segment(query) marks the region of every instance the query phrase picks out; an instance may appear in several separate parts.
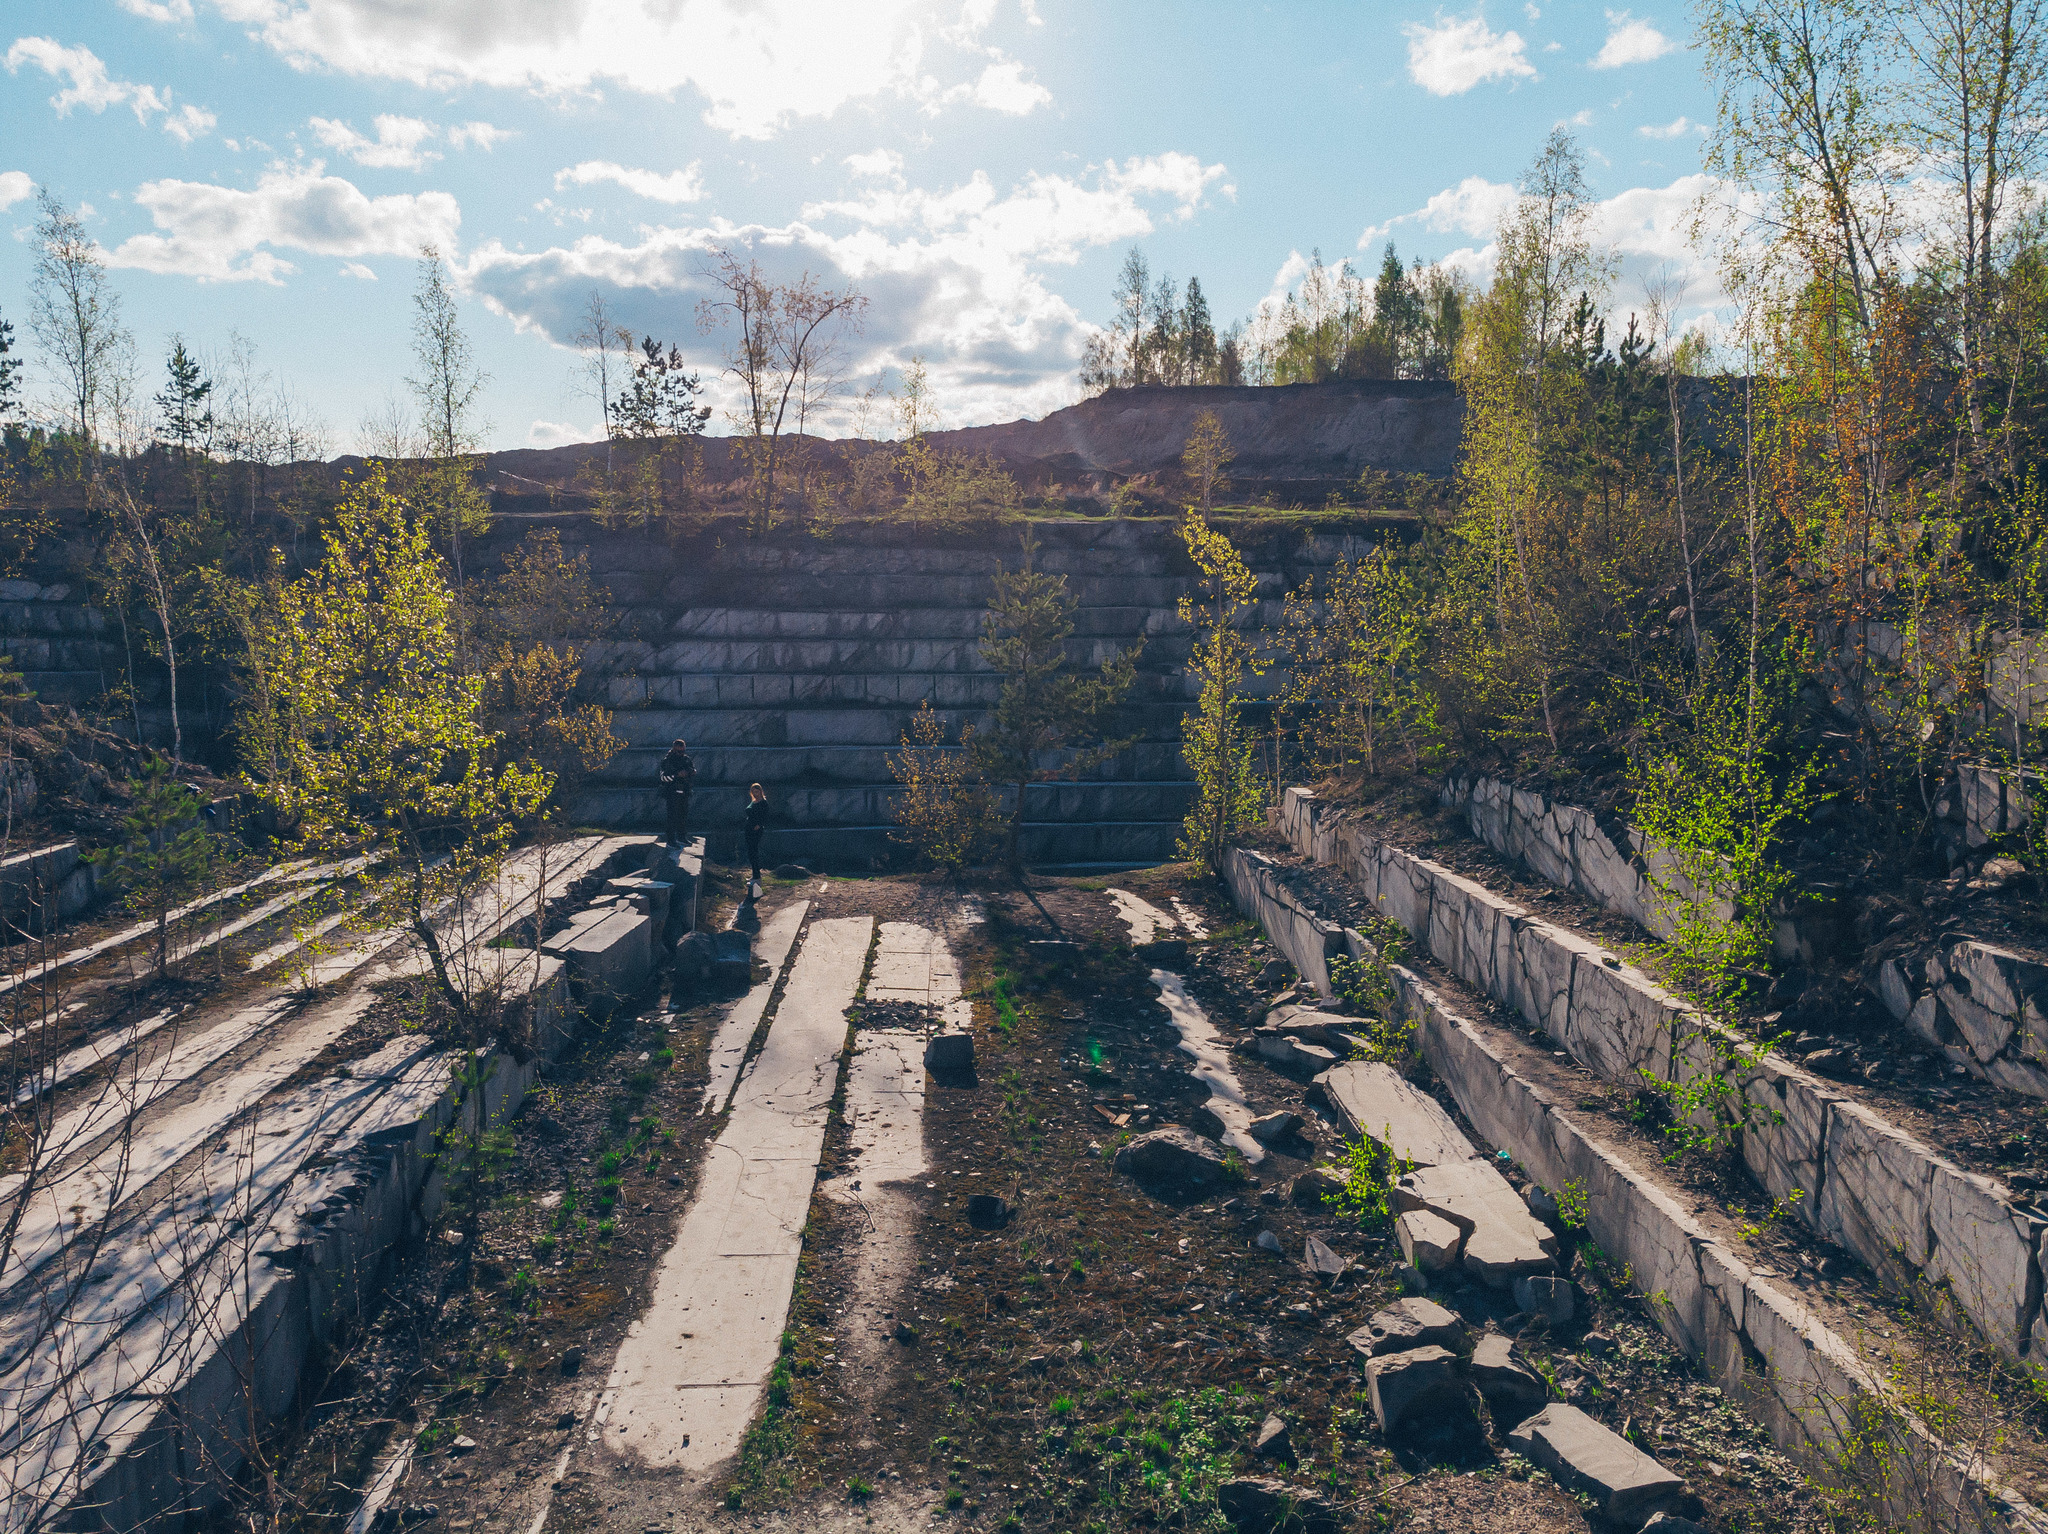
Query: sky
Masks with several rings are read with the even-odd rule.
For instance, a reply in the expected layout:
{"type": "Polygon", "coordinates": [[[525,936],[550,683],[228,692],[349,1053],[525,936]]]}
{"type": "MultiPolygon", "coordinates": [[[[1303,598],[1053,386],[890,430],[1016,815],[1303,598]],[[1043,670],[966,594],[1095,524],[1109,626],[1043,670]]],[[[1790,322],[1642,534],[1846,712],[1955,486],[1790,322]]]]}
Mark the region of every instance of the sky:
{"type": "Polygon", "coordinates": [[[852,429],[858,396],[924,357],[944,426],[1038,417],[1076,400],[1075,369],[1130,247],[1142,250],[1155,273],[1199,277],[1220,325],[1287,291],[1313,251],[1371,273],[1385,244],[1486,277],[1494,226],[1544,137],[1561,122],[1578,135],[1596,196],[1595,233],[1621,256],[1610,308],[1639,308],[1645,281],[1675,278],[1696,315],[1720,301],[1713,273],[1684,235],[1714,105],[1677,0],[1628,11],[1580,4],[1211,3],[1207,0],[34,0],[0,0],[0,318],[14,321],[37,399],[56,393],[27,334],[38,186],[79,212],[104,251],[150,388],[174,334],[221,366],[235,344],[325,426],[332,452],[361,446],[364,421],[405,400],[418,251],[430,242],[447,258],[485,387],[479,424],[489,448],[548,447],[602,435],[573,338],[594,291],[629,329],[681,347],[717,401],[730,401],[718,334],[698,322],[713,252],[750,252],[774,275],[855,286],[869,299],[860,333],[843,339],[841,429],[852,429]]]}

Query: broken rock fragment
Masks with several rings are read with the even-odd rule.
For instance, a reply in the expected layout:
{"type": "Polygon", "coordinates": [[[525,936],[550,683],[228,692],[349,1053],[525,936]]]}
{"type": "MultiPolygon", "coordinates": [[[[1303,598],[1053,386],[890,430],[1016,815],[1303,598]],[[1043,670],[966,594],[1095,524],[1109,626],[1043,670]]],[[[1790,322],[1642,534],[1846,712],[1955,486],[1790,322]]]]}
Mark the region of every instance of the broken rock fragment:
{"type": "Polygon", "coordinates": [[[1303,1173],[1294,1180],[1289,1197],[1293,1206],[1306,1209],[1319,1208],[1326,1201],[1340,1196],[1345,1190],[1347,1183],[1345,1176],[1332,1167],[1318,1166],[1303,1173]]]}
{"type": "Polygon", "coordinates": [[[1459,1411],[1468,1405],[1468,1385],[1461,1359],[1441,1346],[1427,1346],[1371,1358],[1366,1367],[1371,1405],[1383,1434],[1391,1435],[1418,1418],[1459,1411]]]}
{"type": "Polygon", "coordinates": [[[1267,1114],[1251,1121],[1247,1129],[1252,1138],[1264,1145],[1272,1145],[1287,1138],[1298,1130],[1303,1122],[1301,1115],[1283,1110],[1267,1114]]]}
{"type": "Polygon", "coordinates": [[[1268,1477],[1242,1477],[1223,1483],[1218,1489],[1218,1506],[1239,1534],[1322,1534],[1340,1527],[1339,1509],[1325,1496],[1316,1490],[1268,1477]]]}
{"type": "Polygon", "coordinates": [[[1315,1236],[1311,1235],[1305,1239],[1303,1262],[1309,1272],[1319,1277],[1335,1279],[1342,1276],[1348,1267],[1348,1261],[1315,1236]]]}
{"type": "Polygon", "coordinates": [[[1464,1233],[1449,1221],[1427,1210],[1418,1209],[1401,1214],[1395,1221],[1396,1237],[1403,1255],[1411,1265],[1424,1274],[1438,1274],[1454,1268],[1457,1264],[1464,1233]]]}
{"type": "Polygon", "coordinates": [[[1224,1181],[1224,1153],[1218,1144],[1183,1126],[1171,1125],[1137,1136],[1118,1151],[1114,1163],[1116,1170],[1152,1187],[1194,1187],[1224,1181]]]}
{"type": "Polygon", "coordinates": [[[1431,1167],[1476,1159],[1477,1151],[1436,1100],[1406,1080],[1392,1067],[1378,1062],[1355,1062],[1336,1066],[1317,1078],[1325,1102],[1349,1138],[1368,1138],[1391,1149],[1402,1161],[1416,1167],[1431,1167]]]}
{"type": "Polygon", "coordinates": [[[1638,1529],[1652,1513],[1674,1508],[1684,1493],[1681,1478],[1610,1430],[1569,1404],[1553,1403],[1508,1433],[1510,1447],[1553,1475],[1564,1488],[1591,1497],[1601,1512],[1619,1526],[1638,1529]]]}
{"type": "Polygon", "coordinates": [[[1516,1306],[1532,1315],[1540,1315],[1555,1327],[1569,1323],[1575,1313],[1572,1286],[1566,1281],[1557,1277],[1534,1276],[1516,1279],[1513,1286],[1513,1295],[1516,1306]]]}
{"type": "Polygon", "coordinates": [[[1392,1201],[1399,1212],[1422,1208],[1458,1226],[1466,1233],[1461,1253],[1461,1267],[1469,1275],[1496,1288],[1506,1288],[1519,1276],[1554,1272],[1558,1238],[1532,1216],[1507,1181],[1483,1161],[1473,1160],[1418,1169],[1397,1179],[1392,1201]]]}
{"type": "Polygon", "coordinates": [[[1431,1345],[1454,1349],[1462,1347],[1467,1334],[1463,1322],[1449,1310],[1423,1297],[1408,1297],[1373,1315],[1365,1326],[1348,1335],[1349,1345],[1371,1358],[1431,1345]]]}
{"type": "Polygon", "coordinates": [[[1541,1409],[1547,1403],[1548,1391],[1542,1379],[1514,1358],[1510,1339],[1497,1333],[1487,1333],[1479,1338],[1470,1361],[1471,1377],[1498,1422],[1505,1426],[1519,1423],[1541,1409]]]}
{"type": "Polygon", "coordinates": [[[1294,1457],[1288,1426],[1278,1415],[1269,1414],[1263,1422],[1255,1443],[1255,1455],[1291,1463],[1294,1457]]]}

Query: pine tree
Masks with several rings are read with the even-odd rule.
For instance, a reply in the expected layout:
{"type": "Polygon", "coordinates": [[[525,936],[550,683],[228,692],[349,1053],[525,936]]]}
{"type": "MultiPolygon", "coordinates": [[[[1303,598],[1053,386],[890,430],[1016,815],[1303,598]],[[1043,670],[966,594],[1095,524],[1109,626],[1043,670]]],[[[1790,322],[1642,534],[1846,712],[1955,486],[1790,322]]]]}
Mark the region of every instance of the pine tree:
{"type": "Polygon", "coordinates": [[[1182,331],[1186,381],[1191,384],[1214,383],[1217,369],[1217,341],[1210,309],[1198,278],[1190,277],[1182,307],[1182,331]]]}
{"type": "Polygon", "coordinates": [[[1131,688],[1143,641],[1104,661],[1096,676],[1068,674],[1066,646],[1073,633],[1076,603],[1063,576],[1035,570],[1037,542],[1026,534],[1021,568],[997,573],[996,590],[984,619],[983,657],[1003,679],[996,707],[986,726],[969,744],[979,777],[1012,791],[1007,832],[1007,859],[1013,870],[1021,870],[1021,833],[1027,788],[1033,783],[1071,778],[1127,750],[1132,741],[1104,739],[1103,726],[1131,688]],[[1043,765],[1044,757],[1073,753],[1059,765],[1043,765]]]}
{"type": "Polygon", "coordinates": [[[161,416],[161,443],[176,453],[181,465],[189,464],[194,454],[205,450],[215,428],[215,418],[209,403],[214,387],[181,336],[174,336],[172,348],[166,363],[167,381],[165,390],[154,397],[161,416]]]}
{"type": "Polygon", "coordinates": [[[20,374],[22,359],[10,355],[15,349],[13,324],[0,319],[0,424],[16,419],[20,406],[20,374]]]}

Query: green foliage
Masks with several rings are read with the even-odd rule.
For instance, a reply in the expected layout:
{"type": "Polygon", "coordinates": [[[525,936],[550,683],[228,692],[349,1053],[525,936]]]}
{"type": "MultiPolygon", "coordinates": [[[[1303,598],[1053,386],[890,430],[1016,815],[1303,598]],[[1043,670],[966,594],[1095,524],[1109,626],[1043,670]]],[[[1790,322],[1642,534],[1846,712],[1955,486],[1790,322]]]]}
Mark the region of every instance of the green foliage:
{"type": "Polygon", "coordinates": [[[995,793],[978,777],[973,758],[975,726],[964,725],[957,744],[949,741],[945,721],[925,702],[921,703],[901,741],[901,749],[887,758],[887,764],[900,789],[893,802],[894,825],[889,839],[911,849],[920,863],[952,872],[985,859],[1000,838],[1002,817],[995,793]]]}
{"type": "Polygon", "coordinates": [[[980,647],[983,659],[1002,679],[998,700],[985,728],[974,739],[969,751],[980,779],[1009,789],[1007,856],[1012,869],[1021,867],[1020,836],[1027,790],[1034,783],[1073,778],[1122,753],[1133,742],[1107,738],[1105,726],[1132,686],[1142,640],[1104,661],[1096,675],[1075,675],[1067,671],[1067,653],[1077,601],[1068,590],[1066,578],[1034,569],[1038,545],[1027,531],[1020,568],[998,572],[980,647]]]}
{"type": "Polygon", "coordinates": [[[1560,1221],[1568,1230],[1581,1231],[1586,1228],[1588,1216],[1588,1195],[1584,1183],[1579,1180],[1569,1180],[1555,1194],[1560,1221]]]}
{"type": "Polygon", "coordinates": [[[1392,1222],[1391,1189],[1403,1166],[1389,1147],[1392,1131],[1388,1128],[1379,1142],[1368,1135],[1351,1142],[1347,1147],[1343,1164],[1346,1176],[1344,1189],[1335,1201],[1343,1214],[1368,1230],[1382,1229],[1392,1222]]]}
{"type": "Polygon", "coordinates": [[[1195,590],[1180,597],[1177,615],[1196,630],[1188,669],[1201,682],[1198,702],[1183,723],[1183,755],[1198,784],[1198,799],[1185,820],[1178,855],[1219,876],[1230,835],[1259,819],[1265,796],[1256,771],[1253,737],[1244,719],[1242,689],[1247,677],[1262,673],[1265,665],[1238,625],[1256,599],[1256,581],[1231,543],[1190,507],[1179,530],[1199,577],[1195,590]]]}
{"type": "Polygon", "coordinates": [[[1099,1499],[1104,1506],[1120,1511],[1130,1523],[1227,1534],[1230,1527],[1217,1504],[1217,1490],[1233,1473],[1233,1451],[1254,1421],[1241,1410],[1246,1403],[1213,1386],[1187,1395],[1170,1397],[1155,1408],[1131,1411],[1116,1432],[1123,1446],[1109,1449],[1102,1457],[1099,1499]]]}
{"type": "Polygon", "coordinates": [[[1397,762],[1418,770],[1436,748],[1439,732],[1436,691],[1423,665],[1428,615],[1415,564],[1392,544],[1357,559],[1342,558],[1322,577],[1312,577],[1287,595],[1280,643],[1289,669],[1282,699],[1316,773],[1376,773],[1397,762]]]}
{"type": "Polygon", "coordinates": [[[130,784],[131,802],[121,821],[121,843],[92,856],[103,882],[122,891],[129,908],[154,920],[153,954],[156,973],[162,978],[170,962],[169,918],[179,895],[204,879],[215,863],[214,845],[200,818],[205,803],[197,793],[172,778],[168,762],[153,756],[145,767],[144,779],[130,784]]]}

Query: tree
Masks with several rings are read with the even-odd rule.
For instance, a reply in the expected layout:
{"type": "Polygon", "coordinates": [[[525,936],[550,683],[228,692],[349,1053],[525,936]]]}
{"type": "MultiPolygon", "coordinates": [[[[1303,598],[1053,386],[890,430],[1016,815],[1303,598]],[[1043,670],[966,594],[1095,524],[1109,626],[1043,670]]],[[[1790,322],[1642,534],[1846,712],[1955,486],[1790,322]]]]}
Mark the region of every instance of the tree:
{"type": "Polygon", "coordinates": [[[887,757],[888,768],[900,788],[892,809],[896,827],[890,839],[910,848],[919,861],[951,872],[979,861],[1000,835],[1002,816],[988,785],[975,773],[975,726],[964,725],[957,743],[950,741],[944,721],[925,701],[900,739],[900,751],[887,757]]]}
{"type": "Polygon", "coordinates": [[[1105,660],[1095,676],[1068,673],[1066,647],[1072,635],[1076,600],[1067,589],[1066,578],[1034,569],[1038,544],[1026,533],[1021,567],[996,573],[994,595],[984,616],[981,655],[1002,679],[997,703],[983,729],[968,743],[979,778],[1010,790],[1005,854],[1012,871],[1021,871],[1021,835],[1027,788],[1035,783],[1073,777],[1127,750],[1131,741],[1105,739],[1104,724],[1132,687],[1142,642],[1105,660]]]}
{"type": "Polygon", "coordinates": [[[477,368],[459,317],[443,259],[434,244],[421,246],[418,283],[414,296],[413,348],[418,374],[407,381],[418,402],[426,452],[434,460],[423,473],[415,491],[429,514],[448,532],[458,584],[463,576],[462,533],[482,533],[489,525],[489,498],[475,485],[473,456],[480,442],[473,412],[489,376],[477,368]]]}
{"type": "Polygon", "coordinates": [[[1405,751],[1411,766],[1417,766],[1434,730],[1435,700],[1424,669],[1427,614],[1425,597],[1411,569],[1386,545],[1356,559],[1340,558],[1320,581],[1313,576],[1287,595],[1281,643],[1288,661],[1285,707],[1301,720],[1300,732],[1310,750],[1314,767],[1323,772],[1349,773],[1362,767],[1368,775],[1377,773],[1387,757],[1390,738],[1405,751]]]}
{"type": "Polygon", "coordinates": [[[491,1027],[491,970],[453,962],[434,918],[441,906],[489,880],[520,822],[540,809],[553,783],[546,771],[519,762],[500,765],[497,739],[482,724],[483,680],[460,667],[455,626],[456,601],[422,518],[393,488],[387,470],[374,466],[349,486],[328,532],[322,562],[280,594],[276,624],[264,635],[262,661],[275,691],[279,720],[276,745],[282,771],[262,788],[311,846],[359,847],[389,868],[380,892],[422,947],[436,988],[472,1056],[491,1027]]]}
{"type": "Polygon", "coordinates": [[[30,328],[65,377],[68,407],[80,444],[89,450],[97,439],[100,413],[126,333],[120,324],[120,299],[111,287],[103,254],[82,223],[46,186],[38,190],[39,219],[34,232],[36,255],[31,287],[30,328]]]}
{"type": "Polygon", "coordinates": [[[23,359],[11,355],[16,346],[14,329],[11,323],[0,318],[0,424],[13,422],[19,418],[21,404],[20,395],[20,374],[23,359]]]}
{"type": "Polygon", "coordinates": [[[178,894],[211,869],[214,849],[200,816],[205,804],[198,794],[171,776],[170,764],[159,757],[151,757],[142,780],[130,784],[130,807],[121,819],[121,842],[95,858],[109,887],[125,891],[130,908],[154,922],[154,964],[158,980],[166,975],[170,961],[169,918],[178,894]]]}
{"type": "Polygon", "coordinates": [[[1190,277],[1181,307],[1182,345],[1184,360],[1184,381],[1190,384],[1205,384],[1217,382],[1218,344],[1210,309],[1198,278],[1190,277]]]}
{"type": "Polygon", "coordinates": [[[753,529],[763,533],[772,525],[781,438],[786,426],[801,423],[837,387],[836,346],[843,332],[859,330],[868,302],[856,288],[830,289],[807,270],[793,283],[779,286],[768,279],[757,261],[720,249],[707,276],[720,294],[698,304],[699,325],[707,331],[727,330],[726,367],[742,388],[742,403],[733,415],[753,467],[758,493],[753,529]]]}
{"type": "Polygon", "coordinates": [[[680,481],[693,474],[701,452],[699,442],[711,410],[696,403],[701,385],[699,375],[688,371],[680,352],[672,343],[666,350],[652,336],[646,336],[632,365],[628,388],[613,400],[608,413],[612,438],[633,443],[643,459],[635,466],[640,481],[631,495],[644,525],[651,509],[672,515],[684,494],[680,481]]]}
{"type": "Polygon", "coordinates": [[[1183,755],[1198,784],[1197,801],[1185,819],[1179,854],[1185,860],[1199,861],[1210,874],[1220,874],[1230,835],[1259,818],[1264,795],[1256,774],[1252,734],[1244,725],[1242,688],[1246,678],[1265,669],[1240,627],[1244,615],[1255,603],[1257,582],[1225,535],[1208,527],[1199,513],[1190,508],[1181,525],[1180,534],[1199,575],[1196,588],[1178,599],[1177,614],[1195,633],[1188,669],[1200,682],[1199,700],[1183,721],[1183,755]]]}
{"type": "Polygon", "coordinates": [[[584,356],[583,374],[588,395],[598,403],[607,443],[607,463],[610,457],[610,442],[614,436],[615,387],[621,382],[632,361],[633,343],[630,331],[616,323],[615,317],[606,305],[602,293],[593,289],[588,297],[582,322],[571,342],[584,356]]]}
{"type": "Polygon", "coordinates": [[[1212,411],[1201,412],[1185,445],[1181,460],[1183,472],[1199,488],[1201,509],[1206,512],[1212,509],[1213,494],[1227,484],[1222,473],[1234,456],[1227,434],[1218,416],[1212,411]]]}

